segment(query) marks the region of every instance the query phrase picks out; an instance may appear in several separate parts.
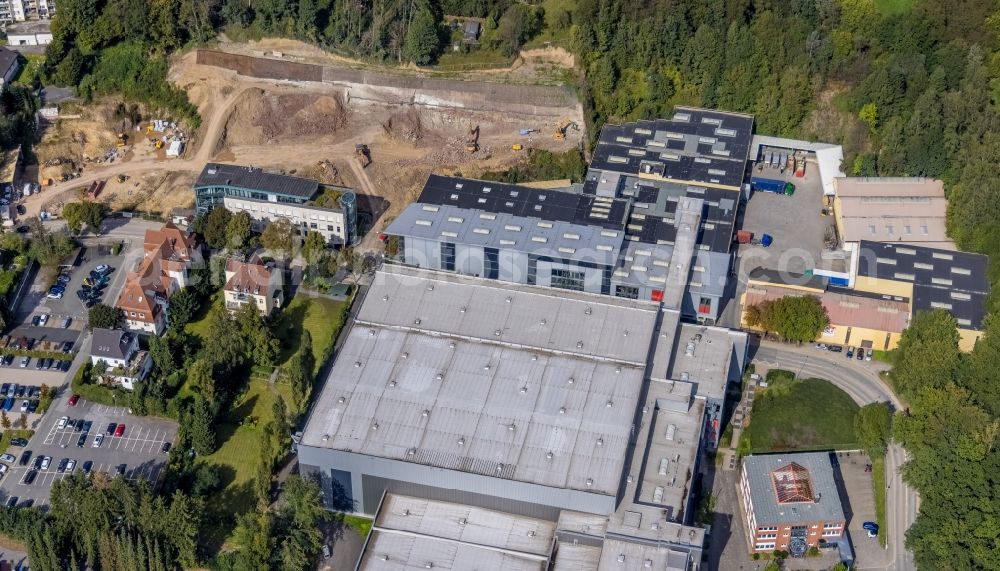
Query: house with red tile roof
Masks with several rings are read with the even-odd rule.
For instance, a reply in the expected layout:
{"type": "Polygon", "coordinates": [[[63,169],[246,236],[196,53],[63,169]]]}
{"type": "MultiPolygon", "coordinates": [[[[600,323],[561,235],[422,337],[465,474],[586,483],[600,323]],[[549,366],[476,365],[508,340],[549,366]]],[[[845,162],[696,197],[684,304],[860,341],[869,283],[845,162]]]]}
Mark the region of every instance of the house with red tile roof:
{"type": "Polygon", "coordinates": [[[233,312],[237,311],[247,304],[253,304],[264,317],[270,316],[275,310],[281,306],[283,293],[281,271],[262,264],[257,259],[246,262],[235,259],[229,259],[225,268],[226,282],[224,289],[225,299],[227,309],[233,312]]]}
{"type": "Polygon", "coordinates": [[[201,253],[194,235],[184,232],[172,223],[167,223],[159,230],[146,230],[143,244],[143,257],[135,271],[129,273],[115,306],[124,312],[126,328],[134,331],[160,335],[166,326],[166,313],[169,295],[190,284],[189,272],[193,265],[201,262],[201,253]]]}

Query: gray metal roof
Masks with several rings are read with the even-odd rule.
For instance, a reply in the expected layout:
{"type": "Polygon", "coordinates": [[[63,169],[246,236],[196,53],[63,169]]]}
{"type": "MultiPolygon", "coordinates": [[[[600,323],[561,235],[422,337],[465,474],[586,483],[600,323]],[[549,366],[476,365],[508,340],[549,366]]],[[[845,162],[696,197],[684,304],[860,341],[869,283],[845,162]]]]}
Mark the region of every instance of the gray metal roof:
{"type": "Polygon", "coordinates": [[[312,180],[275,173],[269,173],[255,167],[212,163],[207,163],[194,185],[195,189],[206,187],[225,186],[247,189],[267,193],[271,193],[292,196],[304,199],[311,199],[319,191],[319,183],[312,180]]]}
{"type": "Polygon", "coordinates": [[[613,265],[618,256],[624,234],[623,230],[605,229],[568,222],[552,221],[501,213],[491,213],[453,206],[415,203],[408,206],[386,229],[387,234],[414,237],[509,250],[578,261],[588,261],[605,265],[613,265]]]}
{"type": "Polygon", "coordinates": [[[378,274],[335,361],[303,436],[303,445],[330,448],[548,486],[614,496],[618,488],[656,314],[655,304],[527,286],[507,286],[497,282],[387,265],[378,274]]]}
{"type": "Polygon", "coordinates": [[[760,526],[814,522],[835,522],[844,520],[845,518],[834,477],[834,473],[829,453],[823,452],[753,455],[744,458],[743,469],[749,485],[751,501],[756,524],[760,526]],[[772,479],[772,472],[794,462],[808,471],[812,490],[815,501],[779,504],[776,497],[775,486],[772,479]]]}
{"type": "Polygon", "coordinates": [[[5,47],[0,46],[0,76],[6,75],[7,71],[18,64],[18,53],[5,47]]]}
{"type": "Polygon", "coordinates": [[[706,398],[723,399],[728,382],[738,379],[742,372],[744,359],[747,349],[748,337],[746,332],[718,327],[683,323],[680,327],[677,337],[677,343],[670,366],[669,379],[688,381],[696,385],[698,395],[706,398]]]}
{"type": "Polygon", "coordinates": [[[125,331],[99,328],[94,328],[91,350],[91,355],[99,358],[118,359],[127,359],[125,352],[131,342],[131,334],[125,331]]]}

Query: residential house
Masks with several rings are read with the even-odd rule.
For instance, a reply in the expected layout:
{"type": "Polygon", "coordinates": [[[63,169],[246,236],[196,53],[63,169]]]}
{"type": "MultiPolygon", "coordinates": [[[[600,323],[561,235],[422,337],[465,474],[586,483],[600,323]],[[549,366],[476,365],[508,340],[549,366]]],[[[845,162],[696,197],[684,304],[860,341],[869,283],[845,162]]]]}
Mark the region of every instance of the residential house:
{"type": "Polygon", "coordinates": [[[189,284],[189,270],[201,261],[201,253],[194,236],[179,229],[172,223],[167,223],[159,230],[147,230],[144,239],[144,255],[136,270],[128,274],[125,284],[116,304],[124,313],[126,325],[130,330],[159,335],[166,326],[166,312],[169,295],[189,284]]]}
{"type": "Polygon", "coordinates": [[[137,335],[126,331],[98,328],[94,328],[91,352],[91,361],[95,366],[103,362],[106,368],[102,376],[102,382],[118,385],[127,390],[132,390],[135,383],[144,379],[149,372],[152,364],[148,352],[140,350],[137,335]]]}
{"type": "Polygon", "coordinates": [[[263,264],[256,260],[245,262],[235,259],[230,259],[227,263],[225,272],[226,278],[226,284],[224,288],[226,307],[231,311],[237,311],[250,302],[255,305],[263,316],[270,316],[275,310],[281,306],[283,293],[281,271],[263,264]]]}
{"type": "Polygon", "coordinates": [[[0,47],[0,78],[2,78],[2,84],[0,84],[0,90],[5,89],[13,80],[20,68],[18,58],[19,54],[15,51],[9,49],[5,47],[0,47]]]}

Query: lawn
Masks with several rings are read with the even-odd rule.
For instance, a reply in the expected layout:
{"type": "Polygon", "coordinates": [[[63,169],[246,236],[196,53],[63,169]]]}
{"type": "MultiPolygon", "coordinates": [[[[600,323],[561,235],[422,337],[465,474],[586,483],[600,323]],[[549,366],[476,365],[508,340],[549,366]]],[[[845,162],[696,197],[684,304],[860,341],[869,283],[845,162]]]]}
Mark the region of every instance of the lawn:
{"type": "Polygon", "coordinates": [[[885,457],[881,456],[872,458],[872,472],[875,504],[876,522],[879,527],[879,542],[884,549],[887,544],[886,507],[886,492],[885,457]]]}
{"type": "Polygon", "coordinates": [[[343,521],[346,526],[356,532],[360,536],[362,540],[366,539],[373,526],[373,519],[347,514],[342,514],[343,521]]]}
{"type": "Polygon", "coordinates": [[[211,295],[209,303],[202,305],[198,314],[195,315],[190,322],[186,324],[185,328],[188,333],[204,338],[207,332],[212,312],[222,307],[224,297],[221,291],[216,291],[211,295]]]}
{"type": "Polygon", "coordinates": [[[287,401],[290,397],[286,387],[251,380],[247,391],[233,405],[231,410],[216,426],[218,449],[212,454],[199,460],[218,467],[224,488],[214,499],[208,508],[221,515],[231,515],[247,511],[254,506],[255,499],[251,486],[261,449],[261,432],[265,424],[271,420],[272,407],[277,395],[281,394],[287,401]],[[256,417],[256,425],[244,421],[256,417]]]}
{"type": "Polygon", "coordinates": [[[316,368],[314,372],[318,373],[332,348],[335,338],[344,324],[349,302],[342,302],[323,297],[316,297],[299,294],[282,311],[275,324],[274,333],[281,342],[281,349],[276,363],[280,366],[299,350],[302,331],[308,330],[312,338],[313,353],[316,359],[316,368]]]}
{"type": "Polygon", "coordinates": [[[777,372],[773,371],[767,375],[769,387],[758,393],[751,413],[749,426],[743,433],[740,449],[745,452],[759,453],[763,452],[853,449],[858,447],[854,429],[854,419],[859,407],[847,394],[829,382],[821,379],[797,379],[785,371],[777,372]]]}

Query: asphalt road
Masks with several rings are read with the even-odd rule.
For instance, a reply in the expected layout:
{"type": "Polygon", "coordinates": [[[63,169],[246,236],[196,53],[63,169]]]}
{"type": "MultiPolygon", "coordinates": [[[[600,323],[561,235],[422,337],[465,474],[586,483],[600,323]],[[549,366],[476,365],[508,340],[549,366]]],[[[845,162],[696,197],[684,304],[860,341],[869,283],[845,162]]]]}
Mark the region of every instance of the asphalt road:
{"type": "MultiPolygon", "coordinates": [[[[874,362],[862,362],[844,357],[842,353],[834,353],[817,349],[812,345],[797,347],[764,341],[756,349],[753,360],[775,367],[790,370],[801,376],[822,378],[830,381],[842,389],[858,403],[889,402],[897,410],[903,410],[903,405],[889,387],[883,382],[878,373],[888,368],[885,364],[874,362]]],[[[886,456],[887,500],[887,525],[889,529],[889,543],[890,563],[883,567],[866,567],[862,565],[857,569],[881,569],[903,571],[915,569],[912,553],[905,548],[905,530],[911,526],[916,518],[919,505],[919,495],[902,480],[899,469],[907,460],[906,452],[900,446],[891,445],[886,456]]]]}

